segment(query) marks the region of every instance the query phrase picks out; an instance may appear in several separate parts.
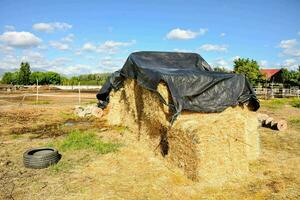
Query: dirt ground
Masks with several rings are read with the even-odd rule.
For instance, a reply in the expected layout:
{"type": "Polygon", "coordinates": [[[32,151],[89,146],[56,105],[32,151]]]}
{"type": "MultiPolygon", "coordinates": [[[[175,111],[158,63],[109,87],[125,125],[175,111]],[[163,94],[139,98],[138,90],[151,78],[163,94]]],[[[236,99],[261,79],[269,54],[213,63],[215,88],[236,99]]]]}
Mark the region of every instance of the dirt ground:
{"type": "MultiPolygon", "coordinates": [[[[300,199],[300,109],[287,104],[277,107],[270,107],[266,101],[262,102],[262,106],[259,112],[266,113],[278,119],[284,119],[288,121],[288,130],[281,132],[260,127],[261,141],[261,155],[259,159],[251,164],[249,175],[239,180],[233,180],[221,186],[209,187],[198,182],[194,182],[187,178],[180,170],[169,165],[162,156],[158,155],[144,143],[137,141],[136,136],[125,127],[109,127],[104,120],[92,118],[78,118],[73,113],[74,106],[78,103],[78,99],[63,97],[64,93],[58,92],[59,97],[42,97],[37,105],[35,97],[28,98],[20,105],[21,98],[14,98],[0,99],[0,199],[131,199],[223,199],[300,199]],[[121,144],[117,151],[105,154],[100,154],[90,149],[66,150],[58,149],[62,154],[62,160],[55,166],[38,170],[24,168],[22,161],[23,152],[32,147],[49,146],[54,146],[65,139],[69,132],[74,130],[94,132],[100,141],[121,144]]],[[[95,103],[95,93],[84,93],[81,105],[95,103]]]]}

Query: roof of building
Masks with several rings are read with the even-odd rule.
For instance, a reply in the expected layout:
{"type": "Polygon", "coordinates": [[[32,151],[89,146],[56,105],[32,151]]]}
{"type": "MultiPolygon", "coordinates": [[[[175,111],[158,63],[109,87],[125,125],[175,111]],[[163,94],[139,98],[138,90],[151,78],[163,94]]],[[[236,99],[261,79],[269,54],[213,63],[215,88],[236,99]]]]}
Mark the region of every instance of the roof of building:
{"type": "Polygon", "coordinates": [[[281,71],[281,69],[261,69],[260,72],[266,76],[266,79],[269,79],[277,73],[281,71]]]}

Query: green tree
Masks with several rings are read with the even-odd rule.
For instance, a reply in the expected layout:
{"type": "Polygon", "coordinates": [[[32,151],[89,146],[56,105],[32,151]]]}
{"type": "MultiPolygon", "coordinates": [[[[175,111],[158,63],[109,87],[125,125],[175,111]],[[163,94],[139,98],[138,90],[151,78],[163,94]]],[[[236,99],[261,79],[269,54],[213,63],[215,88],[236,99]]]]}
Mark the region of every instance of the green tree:
{"type": "Polygon", "coordinates": [[[19,74],[19,83],[25,85],[31,84],[30,83],[30,76],[31,72],[29,63],[27,62],[22,62],[20,67],[19,74]]]}
{"type": "Polygon", "coordinates": [[[4,73],[4,74],[2,78],[2,83],[7,84],[11,84],[12,83],[13,73],[11,72],[8,72],[4,73]]]}
{"type": "Polygon", "coordinates": [[[49,84],[47,85],[52,84],[56,85],[61,83],[61,75],[55,72],[51,72],[52,71],[48,72],[35,72],[31,73],[30,78],[30,84],[36,84],[37,79],[39,83],[41,85],[49,84]]]}
{"type": "Polygon", "coordinates": [[[45,74],[46,84],[52,84],[56,85],[61,83],[61,78],[60,74],[56,73],[57,72],[53,72],[49,71],[51,72],[46,72],[45,74]]]}
{"type": "Polygon", "coordinates": [[[219,72],[223,72],[230,73],[230,71],[223,67],[214,67],[214,71],[219,72]]]}
{"type": "Polygon", "coordinates": [[[257,62],[254,60],[250,60],[248,57],[247,59],[243,58],[239,58],[235,60],[234,61],[234,72],[238,74],[242,74],[246,76],[250,82],[251,84],[255,85],[262,80],[262,76],[259,70],[259,66],[257,62]]]}
{"type": "Polygon", "coordinates": [[[39,85],[43,85],[46,84],[45,81],[46,80],[45,77],[45,73],[43,72],[32,72],[30,76],[30,84],[32,85],[36,84],[37,80],[38,80],[39,85]]]}
{"type": "Polygon", "coordinates": [[[14,85],[19,84],[19,73],[17,72],[8,72],[4,73],[4,74],[2,78],[2,83],[7,84],[12,84],[14,85]]]}
{"type": "Polygon", "coordinates": [[[78,85],[79,81],[80,81],[78,77],[74,76],[72,77],[71,77],[70,81],[70,85],[78,85]]]}
{"type": "Polygon", "coordinates": [[[282,75],[284,84],[291,86],[300,86],[300,69],[298,68],[296,72],[296,70],[292,70],[290,71],[286,68],[282,68],[283,75],[282,73],[282,75]]]}

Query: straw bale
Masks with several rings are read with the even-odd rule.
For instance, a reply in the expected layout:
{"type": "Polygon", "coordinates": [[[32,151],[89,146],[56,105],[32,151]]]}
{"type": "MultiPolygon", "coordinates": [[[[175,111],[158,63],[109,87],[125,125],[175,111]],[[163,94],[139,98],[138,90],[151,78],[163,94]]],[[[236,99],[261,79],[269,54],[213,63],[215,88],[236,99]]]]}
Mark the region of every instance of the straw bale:
{"type": "MultiPolygon", "coordinates": [[[[108,109],[107,119],[109,124],[126,126],[134,132],[138,140],[146,141],[153,150],[160,151],[171,164],[180,168],[190,179],[198,181],[203,181],[209,183],[221,183],[233,177],[239,177],[248,173],[249,161],[256,159],[259,154],[259,144],[258,123],[256,113],[250,111],[246,108],[239,107],[229,108],[220,113],[199,113],[183,112],[171,127],[169,122],[171,114],[169,107],[163,104],[160,100],[159,96],[153,92],[139,86],[135,80],[127,79],[124,83],[124,87],[118,91],[112,92],[108,109]]],[[[172,102],[170,93],[167,87],[163,82],[158,85],[158,91],[168,103],[172,102]]]]}
{"type": "Polygon", "coordinates": [[[221,113],[182,113],[175,122],[168,134],[169,151],[168,155],[168,159],[173,163],[184,170],[185,174],[191,179],[216,184],[232,178],[243,176],[248,172],[249,161],[255,159],[259,155],[258,124],[257,119],[255,114],[251,115],[249,111],[240,107],[226,109],[221,113]]]}

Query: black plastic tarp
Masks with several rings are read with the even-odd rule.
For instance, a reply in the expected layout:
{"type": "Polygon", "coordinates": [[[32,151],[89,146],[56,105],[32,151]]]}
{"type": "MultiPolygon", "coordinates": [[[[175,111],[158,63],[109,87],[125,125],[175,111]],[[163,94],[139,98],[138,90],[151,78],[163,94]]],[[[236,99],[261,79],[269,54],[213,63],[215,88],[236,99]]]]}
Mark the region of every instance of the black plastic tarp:
{"type": "Polygon", "coordinates": [[[166,83],[170,91],[172,97],[173,103],[170,107],[174,108],[174,119],[183,110],[199,112],[220,112],[231,106],[247,103],[251,110],[257,110],[259,107],[259,103],[253,90],[247,79],[242,75],[238,74],[217,72],[213,71],[209,65],[200,55],[193,53],[161,52],[135,52],[130,55],[121,69],[113,73],[108,81],[104,85],[97,94],[97,98],[100,102],[99,106],[103,108],[109,103],[109,94],[112,89],[118,90],[122,86],[124,79],[135,79],[139,85],[156,93],[159,95],[163,103],[166,103],[157,90],[158,84],[162,81],[166,83]]]}

